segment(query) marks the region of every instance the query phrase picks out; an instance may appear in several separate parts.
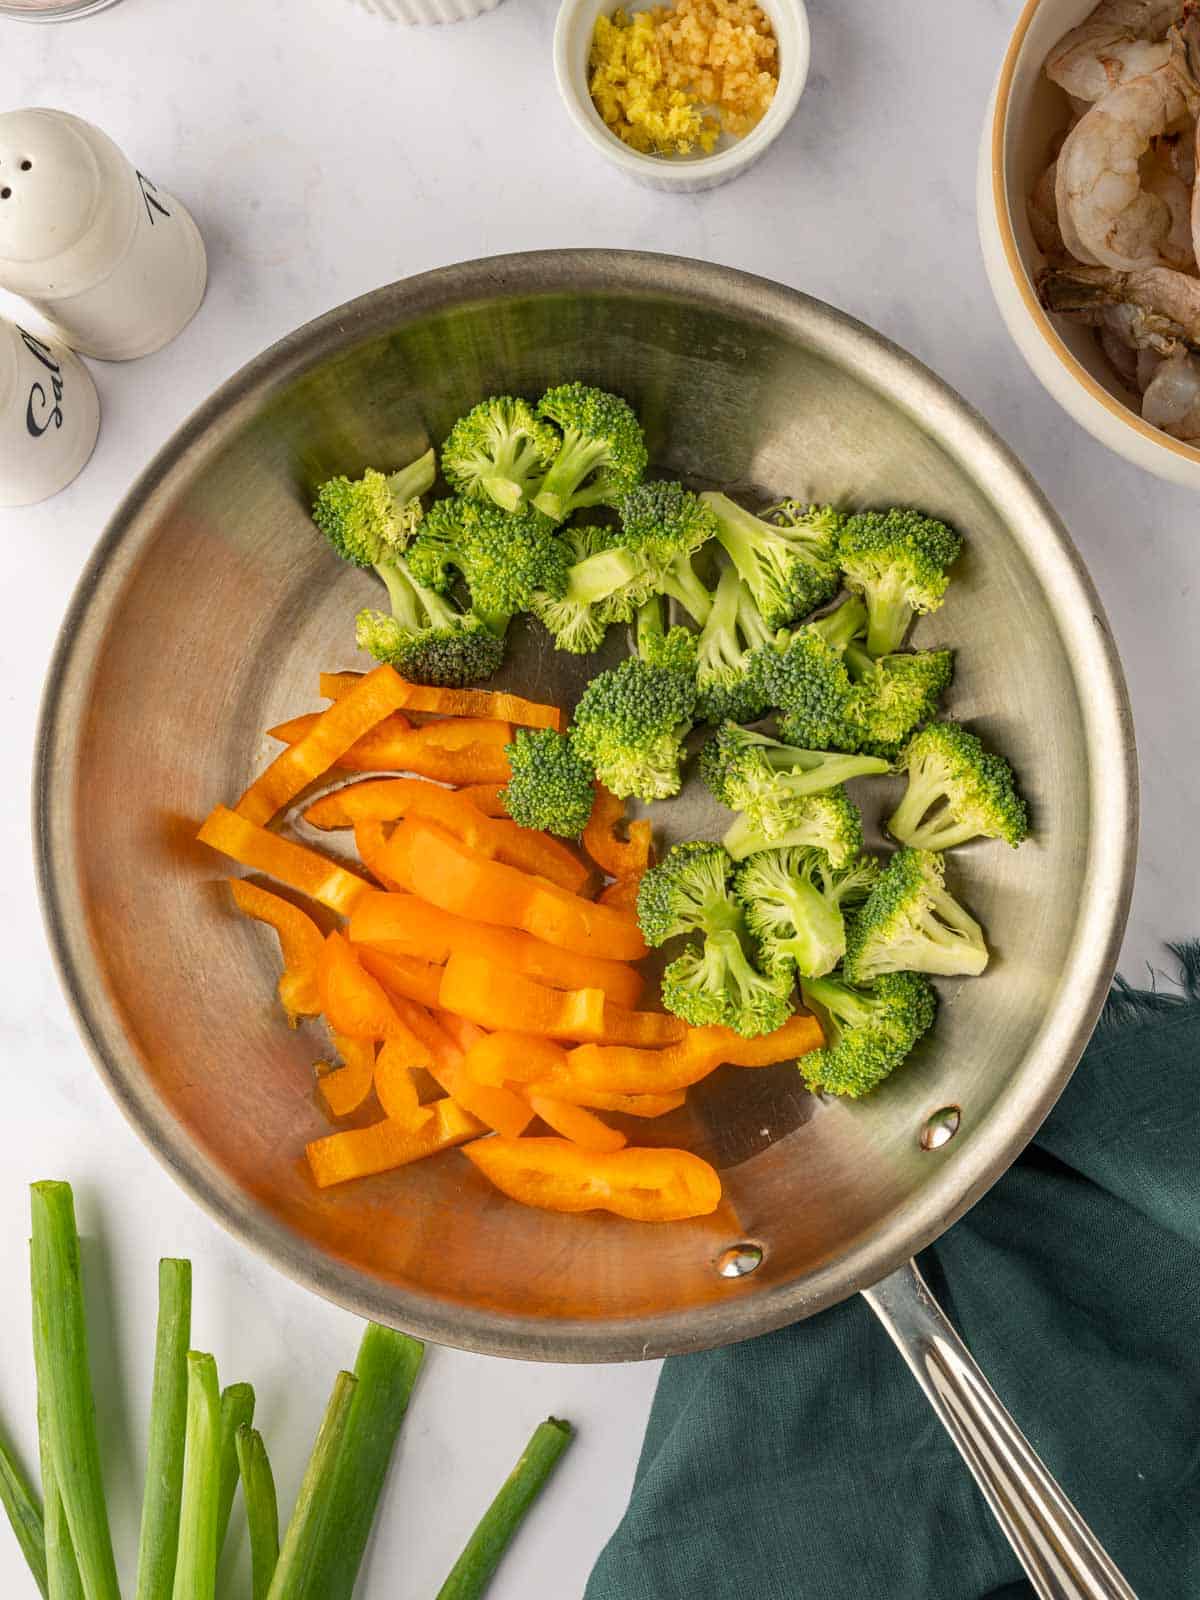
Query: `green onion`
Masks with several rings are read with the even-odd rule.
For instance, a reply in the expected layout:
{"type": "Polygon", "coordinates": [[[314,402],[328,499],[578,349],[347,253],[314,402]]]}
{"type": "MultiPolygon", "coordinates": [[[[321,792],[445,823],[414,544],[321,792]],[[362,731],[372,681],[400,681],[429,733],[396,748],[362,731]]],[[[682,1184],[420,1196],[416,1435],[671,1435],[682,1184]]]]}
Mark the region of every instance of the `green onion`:
{"type": "Polygon", "coordinates": [[[216,1537],[218,1561],[224,1545],[239,1476],[236,1436],[240,1426],[252,1424],[255,1407],[255,1394],[251,1384],[237,1383],[227,1387],[220,1396],[219,1493],[216,1537]]]}
{"type": "Polygon", "coordinates": [[[277,1564],[279,1549],[278,1515],[276,1489],[268,1455],[261,1434],[244,1423],[237,1429],[235,1443],[249,1530],[252,1567],[252,1600],[266,1600],[277,1564]]]}
{"type": "Polygon", "coordinates": [[[314,1562],[323,1538],[331,1507],[331,1486],[346,1431],[357,1382],[351,1374],[343,1371],[338,1375],[308,1463],[268,1594],[268,1600],[325,1600],[314,1582],[314,1562]]]}
{"type": "Polygon", "coordinates": [[[188,1352],[187,1423],[177,1562],[172,1593],[173,1600],[214,1600],[216,1584],[218,1503],[219,1499],[221,1409],[216,1361],[210,1354],[188,1352]]]}
{"type": "Polygon", "coordinates": [[[350,1600],[375,1517],[394,1447],[424,1355],[423,1344],[403,1334],[370,1322],[364,1331],[353,1373],[357,1381],[344,1439],[329,1488],[330,1512],[314,1560],[311,1592],[322,1600],[350,1600]]]}
{"type": "Polygon", "coordinates": [[[551,1418],[536,1428],[522,1455],[478,1525],[437,1596],[437,1600],[475,1600],[484,1593],[510,1541],[541,1491],[573,1436],[570,1423],[551,1418]]]}
{"type": "Polygon", "coordinates": [[[41,1437],[41,1471],[44,1501],[43,1515],[49,1600],[83,1600],[83,1591],[50,1452],[48,1430],[44,1423],[43,1407],[39,1404],[38,1411],[39,1430],[41,1437]]]}
{"type": "Polygon", "coordinates": [[[0,1499],[32,1575],[43,1597],[48,1595],[48,1583],[44,1525],[42,1511],[35,1494],[15,1458],[0,1440],[0,1499]]]}
{"type": "Polygon", "coordinates": [[[190,1261],[166,1258],[159,1261],[158,1315],[146,1468],[138,1558],[136,1600],[171,1600],[176,1565],[184,1462],[188,1378],[187,1357],[190,1341],[192,1278],[190,1261]]]}
{"type": "Polygon", "coordinates": [[[85,1600],[120,1600],[104,1492],[96,1428],[95,1406],[88,1366],[86,1325],[80,1269],[79,1246],[71,1188],[67,1183],[42,1182],[31,1185],[32,1233],[32,1288],[35,1358],[38,1382],[40,1415],[46,1434],[53,1477],[62,1504],[85,1600]]]}

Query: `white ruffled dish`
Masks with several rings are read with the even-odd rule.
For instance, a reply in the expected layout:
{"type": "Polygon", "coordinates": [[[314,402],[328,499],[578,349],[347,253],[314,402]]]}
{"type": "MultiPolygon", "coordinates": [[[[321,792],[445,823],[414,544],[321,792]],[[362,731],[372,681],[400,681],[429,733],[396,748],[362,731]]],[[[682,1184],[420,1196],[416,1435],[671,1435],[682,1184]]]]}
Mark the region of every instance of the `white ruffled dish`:
{"type": "Polygon", "coordinates": [[[363,10],[409,26],[432,25],[464,21],[495,9],[501,0],[355,0],[363,10]]]}

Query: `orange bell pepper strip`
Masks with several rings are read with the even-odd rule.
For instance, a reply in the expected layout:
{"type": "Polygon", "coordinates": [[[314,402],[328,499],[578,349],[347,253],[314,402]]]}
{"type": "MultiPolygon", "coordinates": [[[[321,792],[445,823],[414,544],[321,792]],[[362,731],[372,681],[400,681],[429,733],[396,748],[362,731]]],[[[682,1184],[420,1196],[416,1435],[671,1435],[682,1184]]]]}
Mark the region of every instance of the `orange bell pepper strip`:
{"type": "Polygon", "coordinates": [[[315,801],[305,812],[305,821],[321,829],[343,828],[365,821],[392,822],[411,815],[431,819],[480,854],[546,878],[571,892],[579,893],[592,877],[589,869],[564,843],[543,833],[520,827],[511,820],[488,818],[462,794],[420,778],[366,779],[337,789],[315,801]]]}
{"type": "MultiPolygon", "coordinates": [[[[644,990],[644,976],[628,964],[560,949],[519,931],[474,921],[439,908],[413,895],[372,890],[358,901],[347,931],[352,942],[397,954],[417,956],[442,964],[455,952],[479,955],[501,966],[557,989],[597,988],[603,990],[607,1000],[624,1007],[634,1007],[644,990]]],[[[377,870],[360,843],[360,853],[373,871],[377,870]]]]}
{"type": "Polygon", "coordinates": [[[438,1018],[433,1017],[411,1002],[398,1001],[398,1006],[402,1020],[420,1042],[425,1054],[423,1065],[443,1090],[466,1109],[496,1131],[510,1137],[519,1137],[532,1119],[532,1110],[525,1101],[505,1088],[480,1085],[472,1079],[465,1066],[465,1050],[438,1018]]]}
{"type": "MultiPolygon", "coordinates": [[[[384,857],[388,839],[388,830],[382,822],[365,821],[354,824],[355,845],[362,862],[377,880],[393,891],[398,891],[400,887],[387,877],[384,857]]],[[[373,894],[379,890],[372,889],[373,894]]]]}
{"type": "Polygon", "coordinates": [[[632,912],[636,912],[638,896],[643,874],[638,873],[627,877],[617,879],[605,887],[597,897],[598,904],[632,912]]]}
{"type": "Polygon", "coordinates": [[[617,1005],[605,1003],[602,1038],[594,1042],[606,1045],[657,1048],[681,1042],[687,1036],[688,1028],[679,1018],[661,1012],[633,1011],[617,1005]]]}
{"type": "Polygon", "coordinates": [[[477,956],[453,953],[443,970],[439,1003],[442,1008],[486,1028],[528,1032],[552,1039],[574,1040],[603,1037],[605,1005],[603,992],[596,989],[557,991],[516,974],[477,956]]]}
{"type": "Polygon", "coordinates": [[[298,794],[330,768],[365,735],[402,706],[406,687],[392,667],[383,665],[369,672],[342,698],[316,718],[306,735],[283,751],[243,794],[235,809],[251,821],[264,826],[298,794]]]}
{"type": "Polygon", "coordinates": [[[722,1191],[719,1176],[708,1163],[687,1151],[661,1148],[627,1148],[608,1154],[591,1151],[560,1138],[499,1138],[480,1142],[464,1151],[476,1168],[507,1196],[529,1206],[569,1213],[604,1210],[635,1221],[669,1221],[710,1214],[719,1206],[722,1191]]]}
{"type": "Polygon", "coordinates": [[[794,1059],[823,1045],[823,1035],[815,1017],[797,1013],[775,1032],[752,1039],[744,1039],[731,1030],[717,1026],[689,1029],[683,1042],[658,1050],[603,1046],[586,1043],[568,1052],[565,1083],[622,1094],[661,1093],[686,1088],[724,1064],[758,1068],[794,1059]]]}
{"type": "Polygon", "coordinates": [[[229,879],[230,887],[237,908],[244,914],[271,926],[278,936],[285,970],[278,981],[278,993],[290,1023],[294,1025],[300,1017],[319,1014],[321,1008],[317,984],[317,967],[324,936],[311,918],[295,904],[244,879],[229,879]]]}
{"type": "MultiPolygon", "coordinates": [[[[406,683],[405,708],[418,713],[435,713],[445,717],[491,718],[533,728],[551,728],[561,732],[563,727],[563,713],[559,708],[525,699],[502,691],[443,688],[406,683]]],[[[321,673],[320,678],[320,694],[335,701],[347,694],[361,675],[351,673],[321,673]]]]}
{"type": "Polygon", "coordinates": [[[438,1005],[443,968],[439,965],[409,956],[385,953],[364,945],[353,945],[361,965],[382,985],[389,995],[401,996],[432,1008],[438,1005]]]}
{"type": "Polygon", "coordinates": [[[414,1131],[425,1125],[433,1115],[432,1111],[420,1104],[413,1068],[424,1065],[424,1050],[411,1033],[407,1038],[397,1037],[384,1042],[374,1063],[373,1079],[377,1097],[388,1119],[414,1131]]]}
{"type": "Polygon", "coordinates": [[[650,864],[652,840],[651,824],[648,820],[640,819],[628,823],[626,840],[620,837],[617,830],[625,820],[625,803],[598,782],[595,786],[592,813],[582,835],[585,851],[603,872],[618,879],[643,872],[650,864]]]}
{"type": "Polygon", "coordinates": [[[306,1153],[313,1179],[320,1188],[393,1169],[478,1138],[487,1131],[484,1125],[448,1097],[436,1101],[428,1108],[432,1114],[421,1128],[411,1129],[389,1119],[366,1127],[338,1132],[307,1144],[306,1153]]]}
{"type": "Polygon", "coordinates": [[[606,1124],[590,1110],[570,1103],[530,1094],[528,1098],[531,1107],[539,1118],[556,1133],[587,1150],[610,1153],[624,1148],[628,1142],[626,1135],[606,1124]]]}
{"type": "Polygon", "coordinates": [[[547,943],[580,953],[616,960],[638,960],[647,952],[636,918],[586,900],[504,864],[480,856],[438,826],[421,818],[409,818],[398,825],[389,844],[389,860],[404,888],[444,910],[482,922],[518,928],[547,943]]]}
{"type": "Polygon", "coordinates": [[[360,964],[355,948],[336,930],[327,936],[318,966],[318,984],[324,1014],[334,1032],[351,1038],[379,1040],[399,1035],[402,1027],[391,1000],[382,985],[360,964]]]}
{"type": "Polygon", "coordinates": [[[509,814],[502,797],[506,785],[482,783],[464,786],[458,792],[484,814],[496,818],[506,818],[509,814]]]}
{"type": "MultiPolygon", "coordinates": [[[[427,778],[456,785],[504,781],[511,775],[504,744],[511,742],[511,725],[487,721],[437,722],[413,729],[399,713],[385,719],[338,758],[336,765],[341,770],[369,772],[386,771],[411,772],[427,778]]],[[[291,745],[308,736],[318,714],[310,714],[271,728],[270,735],[291,745]]]]}
{"type": "Polygon", "coordinates": [[[318,1078],[317,1087],[330,1115],[337,1117],[349,1115],[366,1100],[372,1089],[376,1064],[375,1041],[349,1037],[335,1033],[334,1042],[343,1059],[343,1066],[329,1067],[324,1063],[317,1063],[318,1078]]]}
{"type": "Polygon", "coordinates": [[[680,1108],[686,1103],[686,1093],[682,1090],[653,1094],[626,1095],[587,1088],[567,1079],[552,1078],[524,1086],[523,1092],[535,1092],[539,1097],[582,1106],[592,1109],[646,1119],[655,1119],[680,1108]]]}
{"type": "Polygon", "coordinates": [[[544,1037],[510,1030],[486,1033],[468,1050],[465,1060],[466,1070],[475,1081],[485,1085],[503,1086],[507,1083],[518,1084],[535,1080],[566,1069],[566,1055],[559,1045],[544,1037]]]}
{"type": "Polygon", "coordinates": [[[198,839],[253,870],[260,871],[296,889],[340,914],[349,915],[357,898],[372,887],[366,880],[316,852],[258,826],[224,806],[216,806],[197,833],[198,839]]]}

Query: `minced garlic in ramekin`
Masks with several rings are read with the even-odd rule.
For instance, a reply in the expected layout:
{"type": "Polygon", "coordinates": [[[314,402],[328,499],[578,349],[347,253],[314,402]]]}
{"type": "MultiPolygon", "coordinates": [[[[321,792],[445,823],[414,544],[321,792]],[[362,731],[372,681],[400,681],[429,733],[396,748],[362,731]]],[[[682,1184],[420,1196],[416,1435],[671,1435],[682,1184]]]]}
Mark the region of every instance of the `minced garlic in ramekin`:
{"type": "Polygon", "coordinates": [[[676,4],[630,15],[620,10],[597,19],[589,63],[591,96],[606,124],[623,141],[642,153],[687,154],[696,146],[710,153],[721,130],[740,136],[751,129],[767,110],[778,83],[777,43],[770,23],[763,11],[749,0],[678,0],[676,4]]]}

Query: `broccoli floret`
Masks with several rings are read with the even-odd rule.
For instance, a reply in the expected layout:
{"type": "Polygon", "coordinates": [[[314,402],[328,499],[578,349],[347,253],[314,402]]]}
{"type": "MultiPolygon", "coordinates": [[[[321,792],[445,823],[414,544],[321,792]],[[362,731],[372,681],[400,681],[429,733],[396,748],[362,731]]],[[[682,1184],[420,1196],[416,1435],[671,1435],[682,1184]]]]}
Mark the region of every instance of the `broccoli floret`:
{"type": "Polygon", "coordinates": [[[397,558],[392,565],[377,568],[387,585],[392,607],[390,614],[366,608],[356,618],[356,639],[359,649],[396,668],[405,677],[417,683],[456,687],[479,682],[491,676],[503,662],[505,647],[504,632],[494,632],[477,615],[461,612],[453,602],[414,582],[403,559],[397,558]]]}
{"type": "Polygon", "coordinates": [[[861,853],[863,842],[861,815],[842,787],[794,800],[769,814],[770,828],[752,820],[748,813],[740,814],[725,835],[723,844],[737,862],[763,849],[809,846],[824,850],[834,868],[843,867],[861,853]]]}
{"type": "MultiPolygon", "coordinates": [[[[671,797],[680,790],[684,740],[691,727],[695,708],[695,689],[691,670],[679,670],[674,664],[660,665],[637,655],[592,679],[578,702],[570,736],[578,756],[593,767],[599,780],[618,797],[635,796],[646,801],[671,797]]],[[[680,640],[650,629],[642,647],[673,664],[680,640]]],[[[670,630],[674,636],[687,630],[670,630]]]]}
{"type": "Polygon", "coordinates": [[[782,627],[828,601],[840,588],[835,542],[845,518],[830,507],[803,506],[794,501],[785,501],[760,517],[748,512],[722,493],[708,492],[702,497],[717,517],[717,536],[749,589],[766,623],[773,628],[782,627]]]}
{"type": "Polygon", "coordinates": [[[788,743],[807,748],[853,752],[858,750],[862,734],[852,718],[853,686],[843,657],[847,646],[866,622],[866,608],[860,600],[850,599],[826,616],[778,636],[775,645],[762,652],[761,667],[771,704],[780,709],[782,734],[788,743]]]}
{"type": "Polygon", "coordinates": [[[638,654],[649,664],[694,678],[697,659],[697,637],[682,624],[667,628],[662,598],[656,595],[646,600],[639,609],[637,616],[636,638],[638,654]]]}
{"type": "Polygon", "coordinates": [[[912,509],[898,508],[882,512],[867,512],[847,518],[838,538],[838,560],[848,588],[865,596],[868,612],[867,650],[874,657],[898,650],[915,613],[935,611],[941,605],[948,583],[948,570],[961,552],[962,538],[945,524],[912,509]]]}
{"type": "Polygon", "coordinates": [[[469,498],[489,498],[506,511],[515,512],[535,494],[560,445],[556,429],[538,418],[525,399],[497,395],[482,402],[457,421],[443,442],[442,471],[453,488],[469,498]]]}
{"type": "Polygon", "coordinates": [[[486,618],[505,618],[530,608],[536,595],[561,596],[566,586],[571,554],[545,517],[529,509],[510,515],[491,502],[454,498],[437,501],[426,515],[408,557],[412,573],[419,582],[441,593],[449,589],[454,569],[461,573],[470,591],[473,609],[486,618]]]}
{"type": "Polygon", "coordinates": [[[557,649],[583,654],[599,649],[615,610],[621,610],[629,594],[639,591],[646,573],[646,564],[638,554],[622,545],[614,529],[590,526],[568,529],[560,536],[572,561],[561,597],[539,592],[533,599],[532,610],[553,635],[557,649]]]}
{"type": "Polygon", "coordinates": [[[844,956],[846,945],[846,910],[865,901],[880,873],[877,861],[864,855],[843,870],[835,871],[822,850],[795,848],[760,852],[748,858],[735,873],[735,893],[745,910],[748,926],[758,941],[768,970],[795,970],[803,977],[820,976],[832,970],[844,956]]]}
{"type": "Polygon", "coordinates": [[[405,468],[389,475],[369,469],[360,480],[351,480],[341,475],[328,481],[318,491],[312,514],[315,523],[342,559],[362,567],[382,566],[404,552],[416,533],[422,516],[420,497],[432,487],[437,470],[432,449],[405,468]]]}
{"type": "Polygon", "coordinates": [[[855,988],[837,973],[801,982],[803,1003],[817,1016],[825,1035],[825,1047],[801,1058],[798,1064],[811,1089],[856,1099],[872,1091],[902,1063],[934,1021],[937,1000],[927,979],[913,971],[884,974],[871,988],[855,988]]]}
{"type": "Polygon", "coordinates": [[[635,414],[624,399],[580,383],[571,383],[548,390],[537,406],[538,417],[555,423],[563,435],[533,503],[556,523],[564,521],[574,510],[600,504],[614,505],[641,480],[648,460],[642,430],[635,414]]]}
{"type": "Polygon", "coordinates": [[[663,976],[662,995],[664,1006],[696,1027],[714,1023],[729,1026],[747,1038],[779,1028],[790,1013],[791,974],[781,971],[764,974],[753,965],[751,943],[742,910],[730,891],[732,864],[719,844],[695,841],[675,846],[660,865],[647,871],[638,890],[638,917],[644,936],[652,946],[682,934],[701,934],[703,945],[693,946],[669,965],[663,976]]]}
{"type": "Polygon", "coordinates": [[[853,684],[849,713],[850,722],[860,730],[862,750],[893,761],[912,732],[935,715],[940,696],[953,679],[954,653],[946,649],[907,653],[895,653],[873,660],[863,648],[854,642],[847,647],[844,658],[853,684]]]}
{"type": "Polygon", "coordinates": [[[653,576],[653,589],[677,600],[698,624],[705,622],[713,599],[695,572],[691,558],[716,534],[716,518],[700,498],[676,482],[656,481],[641,484],[623,497],[619,505],[623,542],[643,555],[653,576]]]}
{"type": "Polygon", "coordinates": [[[1027,806],[1018,791],[1010,764],[1000,755],[986,750],[979,738],[957,723],[949,720],[931,724],[913,737],[900,755],[898,767],[908,773],[908,789],[888,824],[888,832],[901,843],[918,849],[945,850],[979,836],[998,838],[1017,848],[1029,833],[1027,806]]]}
{"type": "Polygon", "coordinates": [[[943,856],[935,852],[903,848],[894,855],[853,924],[844,971],[850,982],[870,983],[883,973],[905,970],[948,976],[977,976],[986,968],[989,954],[982,929],[945,888],[943,856]]]}
{"type": "Polygon", "coordinates": [[[716,799],[733,810],[745,812],[747,826],[769,835],[786,832],[797,800],[832,789],[853,778],[887,772],[890,765],[880,758],[800,749],[728,721],[707,741],[701,753],[700,768],[702,779],[716,799]]]}
{"type": "Polygon", "coordinates": [[[750,593],[732,565],[723,571],[713,598],[712,607],[697,640],[696,684],[701,718],[711,722],[749,722],[763,715],[770,705],[764,652],[772,648],[774,634],[767,628],[750,593]]]}
{"type": "Polygon", "coordinates": [[[501,796],[511,819],[520,826],[550,832],[566,838],[578,838],[589,821],[594,797],[594,772],[580,757],[569,738],[553,729],[518,730],[513,742],[506,747],[512,774],[501,796]]]}

